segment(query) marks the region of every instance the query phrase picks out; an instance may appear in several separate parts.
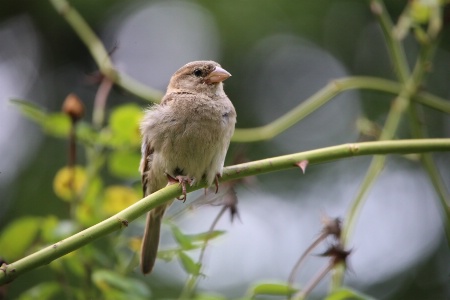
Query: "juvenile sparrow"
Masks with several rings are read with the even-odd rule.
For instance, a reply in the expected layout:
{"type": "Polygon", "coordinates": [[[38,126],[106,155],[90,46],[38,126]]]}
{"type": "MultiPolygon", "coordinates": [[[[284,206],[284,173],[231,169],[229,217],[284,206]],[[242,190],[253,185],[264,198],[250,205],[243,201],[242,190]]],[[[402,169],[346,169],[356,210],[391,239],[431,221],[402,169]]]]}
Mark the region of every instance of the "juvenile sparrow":
{"type": "MultiPolygon", "coordinates": [[[[171,78],[165,95],[162,100],[161,104],[152,106],[146,111],[140,126],[142,137],[142,156],[140,167],[144,196],[148,195],[174,182],[179,182],[183,189],[183,196],[178,199],[186,200],[186,184],[192,185],[204,179],[209,186],[215,182],[217,187],[217,179],[222,173],[225,157],[236,122],[236,113],[234,107],[224,91],[222,81],[232,76],[217,63],[213,61],[194,61],[180,68],[171,78]]],[[[146,227],[143,238],[141,252],[141,269],[144,274],[151,272],[156,259],[159,241],[161,222],[165,211],[169,204],[164,204],[151,210],[147,215],[146,227]]]]}

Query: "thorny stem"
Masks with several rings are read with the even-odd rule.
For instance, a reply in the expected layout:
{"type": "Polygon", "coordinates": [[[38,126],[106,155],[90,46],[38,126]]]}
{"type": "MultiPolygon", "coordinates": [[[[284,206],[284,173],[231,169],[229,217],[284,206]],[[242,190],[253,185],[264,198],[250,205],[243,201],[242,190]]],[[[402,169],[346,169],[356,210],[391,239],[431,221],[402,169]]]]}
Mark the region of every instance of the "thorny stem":
{"type": "MultiPolygon", "coordinates": [[[[444,213],[445,217],[443,221],[448,244],[450,247],[450,196],[440,175],[437,167],[433,160],[432,155],[427,153],[421,154],[421,161],[425,169],[428,173],[430,179],[435,189],[437,194],[440,201],[441,209],[444,213]]],[[[426,132],[424,128],[420,123],[419,108],[415,104],[410,106],[409,112],[411,116],[410,118],[411,122],[412,133],[415,138],[424,138],[427,136],[426,132]]]]}
{"type": "MultiPolygon", "coordinates": [[[[255,175],[294,168],[298,168],[294,163],[307,159],[311,165],[333,161],[341,158],[365,155],[403,153],[401,154],[441,151],[450,151],[450,139],[422,139],[420,140],[383,141],[347,144],[277,157],[226,167],[219,181],[224,182],[255,175]]],[[[52,245],[12,263],[0,266],[0,285],[12,281],[17,277],[27,272],[49,263],[71,252],[80,248],[96,239],[123,228],[123,219],[129,223],[152,209],[173,199],[181,194],[179,186],[175,185],[170,185],[142,199],[113,216],[101,222],[52,245]]],[[[187,187],[187,193],[206,187],[206,182],[200,182],[197,186],[187,187]]]]}
{"type": "MultiPolygon", "coordinates": [[[[305,259],[317,245],[318,245],[326,238],[328,234],[324,231],[303,253],[298,260],[294,266],[289,276],[288,283],[289,288],[291,288],[295,280],[295,276],[302,263],[303,263],[305,259]]],[[[291,299],[290,295],[288,299],[291,299]]]]}
{"type": "MultiPolygon", "coordinates": [[[[405,110],[410,109],[410,100],[415,95],[420,97],[420,94],[416,94],[423,75],[423,70],[417,73],[417,78],[409,76],[410,72],[405,53],[401,44],[392,34],[392,23],[381,0],[370,0],[371,5],[384,33],[390,55],[399,81],[404,84],[389,114],[381,139],[387,139],[392,138],[405,110]]],[[[88,48],[103,74],[112,81],[140,97],[157,101],[161,97],[161,93],[148,88],[124,74],[117,72],[109,58],[107,53],[100,41],[79,14],[70,6],[66,0],[50,0],[56,9],[67,21],[81,38],[88,48]]],[[[270,124],[256,129],[237,129],[233,140],[244,142],[269,139],[285,130],[344,90],[330,87],[321,94],[315,95],[315,101],[308,101],[300,110],[300,106],[281,118],[270,124]]],[[[448,197],[445,187],[429,154],[425,154],[422,160],[440,196],[442,205],[446,208],[447,224],[449,223],[448,197]]],[[[385,158],[381,156],[376,156],[373,161],[350,215],[356,215],[358,207],[362,205],[362,201],[358,199],[363,197],[379,174],[384,164],[385,158]]],[[[443,110],[448,109],[448,105],[443,101],[433,101],[428,98],[426,105],[433,103],[435,108],[443,110]]],[[[382,91],[388,87],[382,86],[373,89],[382,91]]],[[[0,272],[0,281],[4,278],[0,272]]],[[[347,89],[354,89],[359,87],[351,87],[347,89]]],[[[417,117],[413,110],[412,115],[417,117]]],[[[434,100],[439,99],[433,95],[434,100]]],[[[346,240],[345,233],[343,239],[346,240]]]]}
{"type": "MultiPolygon", "coordinates": [[[[332,256],[333,258],[332,264],[335,265],[338,260],[345,260],[350,253],[343,250],[343,248],[340,244],[341,228],[341,220],[338,218],[331,218],[326,215],[322,215],[321,220],[323,224],[322,232],[316,240],[306,249],[297,262],[292,270],[288,280],[288,286],[290,290],[295,279],[295,275],[300,266],[306,257],[318,244],[324,240],[329,236],[334,237],[335,247],[329,248],[329,252],[322,255],[327,256],[332,256]],[[332,251],[337,249],[339,251],[332,251]]],[[[289,299],[291,299],[291,295],[289,295],[289,299]]],[[[321,281],[321,278],[317,280],[321,281]]]]}
{"type": "MultiPolygon", "coordinates": [[[[317,110],[336,96],[348,90],[359,90],[363,89],[377,91],[392,94],[399,94],[403,88],[402,84],[389,80],[374,77],[354,76],[334,80],[308,98],[285,114],[270,123],[260,127],[250,128],[237,128],[232,138],[232,142],[239,142],[244,143],[268,140],[273,138],[286,130],[317,110]]],[[[414,95],[414,100],[419,103],[450,114],[450,103],[443,99],[425,92],[421,92],[414,95]]]]}
{"type": "MultiPolygon", "coordinates": [[[[421,50],[413,71],[409,76],[409,68],[406,63],[406,57],[402,46],[398,40],[393,37],[392,30],[392,24],[381,0],[372,0],[371,3],[375,14],[378,18],[388,44],[392,61],[397,72],[399,81],[404,83],[403,87],[397,98],[393,102],[392,106],[388,114],[386,122],[379,140],[388,140],[394,138],[396,132],[401,120],[406,112],[410,109],[412,98],[419,88],[430,64],[431,58],[434,53],[434,45],[426,44],[421,50]]],[[[383,169],[387,157],[378,155],[373,158],[370,166],[355,198],[351,205],[343,226],[342,243],[344,247],[348,244],[351,234],[355,227],[356,220],[363,205],[368,192],[373,185],[383,169]]],[[[332,280],[332,290],[337,289],[342,283],[344,274],[342,269],[337,269],[332,280]]]]}
{"type": "Polygon", "coordinates": [[[326,275],[326,274],[332,270],[334,266],[332,263],[328,263],[323,269],[316,274],[316,276],[311,279],[308,285],[303,288],[299,293],[295,295],[293,299],[296,300],[300,300],[305,299],[305,298],[314,288],[326,275]]]}
{"type": "MultiPolygon", "coordinates": [[[[380,137],[380,140],[387,140],[393,138],[400,122],[402,117],[409,107],[411,98],[420,86],[431,56],[433,48],[431,47],[427,47],[421,51],[421,54],[418,59],[412,75],[408,79],[399,95],[394,101],[391,109],[389,113],[383,130],[380,137]]],[[[346,226],[344,226],[343,239],[345,245],[348,240],[350,229],[354,227],[354,218],[358,215],[357,213],[362,205],[364,196],[368,191],[370,187],[378,176],[384,165],[385,157],[383,156],[376,156],[373,160],[356,198],[349,213],[349,218],[346,218],[346,226]]],[[[386,30],[387,40],[394,40],[391,34],[391,30],[386,30]]],[[[381,3],[381,1],[373,1],[377,3],[381,3]]],[[[402,66],[398,66],[399,70],[402,66]]],[[[396,57],[393,53],[394,59],[396,57]]],[[[385,20],[382,24],[384,25],[385,20]]],[[[385,17],[382,18],[383,21],[385,17]]]]}
{"type": "Polygon", "coordinates": [[[79,13],[65,0],[50,0],[50,1],[56,10],[71,26],[76,33],[86,46],[97,64],[101,73],[115,83],[138,97],[155,102],[159,102],[162,97],[162,93],[147,86],[135,80],[126,74],[118,71],[113,64],[109,57],[109,53],[105,48],[100,40],[79,13]]]}
{"type": "Polygon", "coordinates": [[[370,0],[370,5],[373,13],[377,19],[383,32],[388,49],[394,69],[400,82],[405,83],[408,79],[410,71],[405,52],[403,47],[401,43],[392,33],[393,29],[393,23],[387,12],[386,8],[382,0],[370,0]]]}

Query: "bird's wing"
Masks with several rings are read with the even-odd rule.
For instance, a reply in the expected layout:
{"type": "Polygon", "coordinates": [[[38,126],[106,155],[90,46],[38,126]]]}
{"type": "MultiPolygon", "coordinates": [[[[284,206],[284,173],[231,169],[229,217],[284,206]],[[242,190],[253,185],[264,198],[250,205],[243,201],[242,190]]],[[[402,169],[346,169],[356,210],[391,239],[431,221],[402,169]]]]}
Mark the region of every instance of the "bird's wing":
{"type": "Polygon", "coordinates": [[[142,156],[140,164],[141,178],[142,185],[143,191],[143,195],[144,197],[148,195],[147,190],[148,192],[150,170],[152,159],[153,153],[154,151],[151,145],[148,141],[143,141],[142,146],[142,156]]]}

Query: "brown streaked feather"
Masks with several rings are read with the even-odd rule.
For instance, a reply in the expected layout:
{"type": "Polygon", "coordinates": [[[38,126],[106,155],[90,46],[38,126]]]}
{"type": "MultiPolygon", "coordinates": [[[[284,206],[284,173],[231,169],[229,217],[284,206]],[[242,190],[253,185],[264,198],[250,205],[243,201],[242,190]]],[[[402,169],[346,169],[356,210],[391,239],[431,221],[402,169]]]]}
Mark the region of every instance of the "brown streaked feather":
{"type": "MultiPolygon", "coordinates": [[[[167,176],[179,176],[184,177],[183,182],[195,184],[204,178],[210,186],[215,182],[217,174],[221,174],[225,157],[234,128],[236,120],[236,114],[233,106],[223,90],[222,81],[232,75],[212,61],[195,61],[187,64],[179,69],[171,78],[165,95],[159,105],[155,105],[146,110],[145,114],[140,126],[143,142],[142,147],[141,172],[144,197],[164,187],[167,183],[167,176]]],[[[152,209],[147,215],[147,221],[141,248],[141,269],[144,275],[152,271],[157,256],[161,225],[164,212],[171,202],[167,202],[152,209]]]]}
{"type": "Polygon", "coordinates": [[[181,95],[190,95],[195,96],[195,93],[190,92],[186,91],[176,91],[178,92],[173,92],[169,94],[166,94],[163,98],[160,104],[160,105],[164,105],[168,104],[171,101],[179,99],[178,97],[181,95]]]}
{"type": "Polygon", "coordinates": [[[141,270],[143,274],[147,274],[151,272],[154,266],[156,261],[159,243],[161,225],[162,221],[167,205],[161,205],[147,213],[146,225],[142,242],[141,259],[141,270]]]}
{"type": "Polygon", "coordinates": [[[150,168],[151,162],[151,156],[153,155],[154,149],[152,148],[151,147],[150,143],[145,143],[144,148],[144,156],[141,161],[141,167],[140,165],[141,175],[141,179],[143,191],[143,197],[147,196],[147,186],[149,182],[149,176],[148,176],[150,168]]]}

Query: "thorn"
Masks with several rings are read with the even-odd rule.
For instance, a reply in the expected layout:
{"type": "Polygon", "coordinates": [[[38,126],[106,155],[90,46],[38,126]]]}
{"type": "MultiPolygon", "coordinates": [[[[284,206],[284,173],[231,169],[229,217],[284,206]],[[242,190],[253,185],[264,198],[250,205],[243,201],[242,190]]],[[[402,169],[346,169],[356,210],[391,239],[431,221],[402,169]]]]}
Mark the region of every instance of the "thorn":
{"type": "Polygon", "coordinates": [[[297,163],[296,162],[296,166],[298,166],[302,171],[304,175],[305,173],[306,169],[309,163],[309,161],[307,160],[303,160],[301,161],[297,163]]]}
{"type": "Polygon", "coordinates": [[[346,268],[347,266],[347,257],[351,254],[352,250],[344,250],[341,244],[334,244],[336,245],[332,245],[324,252],[318,255],[318,256],[327,257],[331,257],[331,264],[333,267],[340,263],[343,263],[346,268]]]}
{"type": "Polygon", "coordinates": [[[223,197],[222,202],[225,207],[229,209],[230,212],[231,222],[233,222],[234,218],[237,217],[237,219],[241,220],[239,214],[238,207],[237,209],[238,199],[236,193],[233,186],[231,185],[226,192],[223,197]]]}
{"type": "Polygon", "coordinates": [[[123,227],[128,227],[129,223],[128,220],[119,218],[118,219],[121,224],[121,229],[123,225],[123,227]]]}

